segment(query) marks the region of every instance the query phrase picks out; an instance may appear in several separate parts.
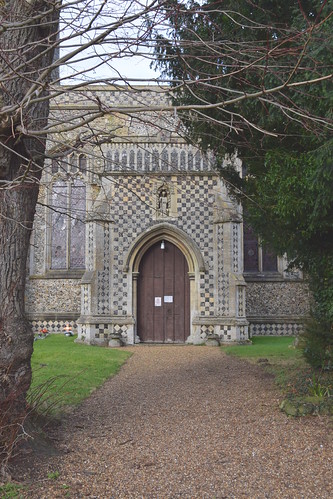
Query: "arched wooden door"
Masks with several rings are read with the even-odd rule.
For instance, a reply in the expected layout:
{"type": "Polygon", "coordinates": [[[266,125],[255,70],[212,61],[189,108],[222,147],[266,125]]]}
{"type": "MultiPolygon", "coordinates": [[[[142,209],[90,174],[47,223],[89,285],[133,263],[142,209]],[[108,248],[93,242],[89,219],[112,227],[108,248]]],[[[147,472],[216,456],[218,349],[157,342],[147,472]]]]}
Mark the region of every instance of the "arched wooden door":
{"type": "Polygon", "coordinates": [[[184,343],[190,333],[190,289],[187,262],[182,252],[173,244],[167,241],[164,242],[164,249],[161,249],[161,241],[149,248],[142,258],[139,268],[137,320],[137,333],[142,342],[171,343],[184,343]]]}

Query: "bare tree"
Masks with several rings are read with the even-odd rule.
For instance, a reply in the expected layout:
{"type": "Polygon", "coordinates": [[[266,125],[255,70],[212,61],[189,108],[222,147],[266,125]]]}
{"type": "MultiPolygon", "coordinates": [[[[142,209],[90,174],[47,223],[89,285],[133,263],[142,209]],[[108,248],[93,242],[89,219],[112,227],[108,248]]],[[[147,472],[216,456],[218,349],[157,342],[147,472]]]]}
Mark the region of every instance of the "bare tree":
{"type": "Polygon", "coordinates": [[[2,424],[0,430],[0,457],[6,458],[17,433],[25,410],[25,396],[30,384],[31,376],[30,359],[32,352],[32,331],[24,315],[25,270],[30,236],[38,194],[38,187],[43,167],[46,135],[43,131],[47,124],[48,111],[49,107],[47,86],[50,79],[50,68],[52,63],[59,16],[59,5],[41,0],[27,2],[16,0],[1,3],[2,32],[1,39],[1,86],[0,103],[1,107],[0,212],[0,297],[1,301],[0,324],[0,399],[2,424]],[[42,134],[34,138],[24,130],[32,124],[42,134]],[[28,103],[30,88],[35,85],[38,96],[32,104],[28,103]]]}
{"type": "Polygon", "coordinates": [[[127,40],[126,27],[131,30],[148,12],[152,13],[158,4],[157,0],[150,2],[112,2],[87,0],[64,3],[54,0],[8,0],[0,2],[1,24],[1,40],[0,51],[1,69],[0,114],[1,118],[0,133],[1,142],[0,175],[0,294],[1,301],[0,322],[0,456],[5,462],[26,413],[25,397],[31,381],[30,359],[32,354],[33,338],[31,327],[25,317],[24,300],[26,264],[30,238],[44,163],[47,133],[52,142],[52,132],[56,130],[56,137],[52,154],[59,156],[64,145],[59,142],[59,132],[69,131],[93,120],[105,113],[101,106],[89,115],[77,117],[70,126],[64,123],[48,124],[50,98],[63,92],[56,69],[62,64],[73,65],[75,77],[79,77],[87,69],[74,67],[82,62],[86,68],[89,60],[90,69],[122,55],[125,49],[121,46],[126,38],[126,49],[132,52],[137,50],[141,36],[144,43],[145,33],[139,35],[139,39],[127,40]],[[55,59],[55,53],[63,42],[64,54],[55,59]],[[115,32],[122,29],[120,46],[115,32]],[[106,48],[110,42],[115,52],[109,53],[106,48]],[[98,54],[98,47],[104,46],[102,55],[98,54]]]}
{"type": "MultiPolygon", "coordinates": [[[[185,21],[187,2],[175,2],[167,0],[76,0],[65,2],[54,0],[0,0],[1,25],[0,58],[1,63],[0,98],[0,149],[0,371],[0,401],[2,417],[0,421],[0,456],[6,457],[25,415],[25,399],[31,378],[30,358],[32,353],[33,335],[24,311],[24,298],[27,255],[45,157],[60,158],[89,144],[97,145],[112,140],[116,131],[107,135],[93,126],[102,116],[125,115],[148,121],[152,119],[152,113],[188,113],[225,127],[227,137],[230,130],[237,134],[244,127],[259,131],[263,136],[275,132],[265,130],[260,124],[235,111],[235,105],[243,101],[259,101],[263,106],[270,97],[293,89],[306,88],[333,77],[327,72],[320,74],[300,70],[304,53],[313,32],[302,38],[296,55],[280,83],[276,83],[246,87],[246,91],[230,84],[224,85],[227,75],[223,74],[215,77],[189,70],[180,77],[159,78],[155,83],[168,85],[158,90],[168,92],[170,82],[174,92],[186,89],[194,98],[187,104],[164,104],[147,107],[146,103],[140,103],[140,89],[131,86],[135,83],[148,83],[147,78],[126,79],[115,63],[129,57],[139,56],[149,61],[154,61],[154,28],[160,33],[159,48],[163,52],[173,46],[171,22],[175,14],[185,21]],[[138,96],[136,106],[112,106],[85,92],[91,83],[108,84],[127,84],[138,96]],[[73,90],[92,102],[91,109],[70,117],[57,115],[49,119],[49,101],[73,90]],[[219,89],[218,96],[214,101],[205,99],[205,93],[214,87],[219,89]],[[220,114],[211,114],[216,109],[220,114]],[[298,79],[293,78],[297,71],[298,79]]],[[[236,78],[240,79],[252,68],[267,69],[267,51],[261,45],[259,53],[257,40],[245,49],[241,41],[223,45],[230,59],[237,61],[236,78]]],[[[199,48],[194,60],[200,62],[202,56],[200,48],[208,49],[210,64],[216,65],[221,45],[213,40],[209,43],[196,34],[180,47],[166,55],[181,62],[188,68],[192,60],[186,56],[186,43],[193,54],[193,48],[199,48]]],[[[304,119],[302,109],[297,108],[292,101],[276,99],[273,104],[292,120],[304,119]]],[[[243,29],[244,22],[254,30],[264,27],[253,20],[241,19],[236,12],[224,11],[235,29],[243,29]]],[[[326,127],[331,126],[326,119],[312,115],[306,117],[307,122],[326,127]]],[[[274,47],[274,63],[279,64],[279,50],[283,51],[284,44],[274,47]]],[[[190,14],[195,14],[199,4],[193,4],[190,14]]],[[[284,43],[290,42],[291,34],[287,32],[284,43]]],[[[181,132],[186,135],[186,127],[181,132]]]]}

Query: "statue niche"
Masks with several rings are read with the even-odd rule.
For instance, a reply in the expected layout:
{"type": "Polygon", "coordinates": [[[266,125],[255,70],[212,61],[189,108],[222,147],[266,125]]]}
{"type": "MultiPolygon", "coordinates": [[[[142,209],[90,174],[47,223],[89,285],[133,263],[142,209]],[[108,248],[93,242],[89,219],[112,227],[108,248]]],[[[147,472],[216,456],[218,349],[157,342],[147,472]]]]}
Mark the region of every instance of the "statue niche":
{"type": "Polygon", "coordinates": [[[170,212],[170,202],[171,200],[169,188],[164,185],[158,189],[157,194],[157,212],[158,218],[165,218],[169,216],[170,212]]]}

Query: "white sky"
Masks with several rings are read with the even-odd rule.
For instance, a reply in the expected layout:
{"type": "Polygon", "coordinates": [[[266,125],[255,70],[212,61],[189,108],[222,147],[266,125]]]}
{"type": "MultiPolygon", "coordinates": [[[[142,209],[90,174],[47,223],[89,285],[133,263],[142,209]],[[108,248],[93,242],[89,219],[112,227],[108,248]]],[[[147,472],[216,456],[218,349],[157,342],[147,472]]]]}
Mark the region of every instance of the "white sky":
{"type": "MultiPolygon", "coordinates": [[[[75,56],[69,61],[62,65],[60,71],[63,84],[75,83],[81,80],[111,79],[116,78],[142,79],[147,81],[158,78],[159,73],[150,68],[152,49],[149,49],[150,37],[144,17],[140,17],[136,20],[128,23],[107,35],[105,39],[100,43],[75,56]],[[146,56],[130,55],[138,53],[147,55],[146,56]]],[[[137,11],[141,12],[147,3],[151,3],[154,0],[106,0],[104,4],[103,15],[98,15],[92,23],[91,29],[84,33],[84,29],[90,24],[92,18],[103,2],[102,0],[82,0],[78,4],[62,11],[62,25],[61,38],[64,40],[61,45],[60,57],[62,57],[98,36],[121,19],[132,14],[137,11]]],[[[153,21],[158,22],[157,15],[153,21]]]]}

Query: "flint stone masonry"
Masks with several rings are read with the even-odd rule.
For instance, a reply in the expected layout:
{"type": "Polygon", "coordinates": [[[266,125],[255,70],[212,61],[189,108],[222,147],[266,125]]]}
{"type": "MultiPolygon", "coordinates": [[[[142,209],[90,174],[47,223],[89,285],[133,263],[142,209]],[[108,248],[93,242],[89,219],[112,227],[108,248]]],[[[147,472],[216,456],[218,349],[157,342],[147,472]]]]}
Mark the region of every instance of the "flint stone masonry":
{"type": "MultiPolygon", "coordinates": [[[[229,196],[225,186],[214,169],[214,158],[203,154],[182,139],[179,119],[172,113],[156,113],[151,108],[170,101],[166,89],[138,87],[140,92],[103,86],[79,91],[69,90],[51,103],[50,126],[61,118],[75,124],[83,114],[91,117],[98,113],[101,105],[111,113],[94,121],[94,126],[103,136],[103,143],[97,147],[88,142],[71,156],[64,156],[55,169],[48,163],[43,176],[28,262],[29,274],[26,291],[26,310],[36,330],[43,325],[59,333],[67,323],[78,330],[80,340],[90,344],[111,345],[120,343],[132,344],[140,341],[136,327],[137,317],[137,284],[140,258],[153,241],[165,238],[179,247],[186,257],[189,265],[191,330],[188,343],[246,341],[250,334],[297,334],[303,317],[309,310],[309,295],[299,273],[288,275],[282,271],[270,277],[251,279],[243,277],[242,211],[229,196]],[[69,264],[71,248],[67,248],[67,269],[55,270],[51,267],[52,211],[46,207],[50,202],[54,181],[73,183],[78,180],[84,183],[86,193],[85,238],[81,243],[85,249],[85,269],[72,269],[69,264]],[[117,110],[120,106],[150,108],[138,117],[118,114],[117,110]],[[166,192],[167,211],[161,212],[158,197],[161,190],[166,192]],[[79,169],[79,154],[85,154],[85,169],[79,169]]],[[[92,134],[90,128],[82,126],[73,132],[53,134],[54,142],[47,145],[51,150],[58,141],[69,145],[92,134]]],[[[225,159],[225,163],[233,163],[240,172],[241,160],[233,156],[225,159]]]]}
{"type": "Polygon", "coordinates": [[[306,316],[309,311],[309,292],[307,286],[303,282],[247,282],[246,316],[251,317],[272,317],[287,316],[294,317],[306,316]]]}
{"type": "Polygon", "coordinates": [[[49,313],[62,314],[67,312],[79,314],[81,307],[81,288],[79,279],[30,279],[27,285],[26,296],[26,308],[28,312],[34,315],[49,313]]]}

